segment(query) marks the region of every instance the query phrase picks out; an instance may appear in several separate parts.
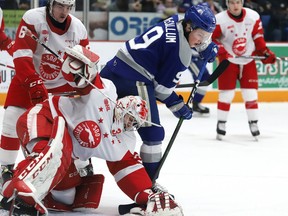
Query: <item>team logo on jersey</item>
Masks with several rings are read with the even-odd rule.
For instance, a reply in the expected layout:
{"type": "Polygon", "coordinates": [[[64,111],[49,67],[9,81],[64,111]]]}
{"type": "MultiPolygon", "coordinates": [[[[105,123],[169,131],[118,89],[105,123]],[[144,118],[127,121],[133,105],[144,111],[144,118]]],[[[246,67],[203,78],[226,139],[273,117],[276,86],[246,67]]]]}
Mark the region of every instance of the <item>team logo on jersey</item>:
{"type": "Polygon", "coordinates": [[[101,140],[101,131],[99,126],[93,121],[88,121],[90,120],[86,121],[85,121],[78,124],[73,131],[73,134],[75,138],[76,138],[78,142],[82,147],[91,148],[96,148],[99,144],[101,140]]]}
{"type": "Polygon", "coordinates": [[[246,38],[238,38],[235,40],[234,41],[232,45],[232,49],[235,54],[240,56],[243,55],[246,51],[246,42],[247,42],[246,38]]]}
{"type": "Polygon", "coordinates": [[[52,54],[43,54],[42,57],[40,64],[40,73],[43,79],[48,80],[52,80],[56,79],[59,75],[61,71],[61,66],[62,64],[60,60],[52,54]]]}

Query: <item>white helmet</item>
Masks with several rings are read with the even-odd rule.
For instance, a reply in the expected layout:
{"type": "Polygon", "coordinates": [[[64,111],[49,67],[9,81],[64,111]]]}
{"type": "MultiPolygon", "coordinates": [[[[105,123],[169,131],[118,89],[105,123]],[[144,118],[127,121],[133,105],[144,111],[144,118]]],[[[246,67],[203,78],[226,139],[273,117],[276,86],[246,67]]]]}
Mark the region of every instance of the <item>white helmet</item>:
{"type": "Polygon", "coordinates": [[[119,128],[122,132],[125,131],[130,131],[134,129],[139,129],[145,122],[148,116],[148,110],[146,106],[146,101],[144,100],[139,96],[127,96],[117,100],[114,113],[114,121],[112,126],[112,130],[119,131],[119,128]]]}
{"type": "Polygon", "coordinates": [[[62,4],[73,6],[75,5],[75,0],[50,0],[50,7],[52,7],[54,2],[56,2],[62,4]]]}
{"type": "Polygon", "coordinates": [[[72,7],[75,6],[75,1],[77,0],[49,0],[48,4],[46,5],[49,6],[49,12],[52,17],[53,17],[52,10],[54,2],[60,3],[61,4],[68,5],[72,7]]]}
{"type": "Polygon", "coordinates": [[[75,88],[84,88],[89,85],[89,82],[93,82],[98,72],[98,69],[97,64],[99,61],[99,56],[93,52],[80,45],[77,45],[72,48],[66,48],[64,52],[68,55],[67,56],[64,61],[61,69],[63,77],[68,81],[68,84],[75,88]]]}

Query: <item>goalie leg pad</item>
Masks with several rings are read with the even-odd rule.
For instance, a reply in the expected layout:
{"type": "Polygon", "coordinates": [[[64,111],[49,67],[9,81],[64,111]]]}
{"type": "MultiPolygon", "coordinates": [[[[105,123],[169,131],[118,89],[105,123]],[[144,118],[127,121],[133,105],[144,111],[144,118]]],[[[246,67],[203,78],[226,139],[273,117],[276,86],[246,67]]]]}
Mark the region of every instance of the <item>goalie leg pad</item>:
{"type": "Polygon", "coordinates": [[[102,193],[103,186],[104,182],[104,176],[101,174],[97,174],[97,175],[82,177],[82,181],[81,185],[77,186],[76,189],[76,193],[73,208],[73,210],[78,210],[81,208],[90,208],[97,209],[99,205],[102,193]]]}
{"type": "Polygon", "coordinates": [[[71,139],[65,126],[65,120],[61,117],[57,117],[54,122],[51,137],[47,145],[41,153],[33,153],[20,163],[10,184],[5,188],[3,188],[3,195],[6,197],[12,197],[15,189],[20,199],[30,205],[35,206],[41,205],[40,201],[56,186],[66,173],[71,163],[72,143],[71,139]]]}

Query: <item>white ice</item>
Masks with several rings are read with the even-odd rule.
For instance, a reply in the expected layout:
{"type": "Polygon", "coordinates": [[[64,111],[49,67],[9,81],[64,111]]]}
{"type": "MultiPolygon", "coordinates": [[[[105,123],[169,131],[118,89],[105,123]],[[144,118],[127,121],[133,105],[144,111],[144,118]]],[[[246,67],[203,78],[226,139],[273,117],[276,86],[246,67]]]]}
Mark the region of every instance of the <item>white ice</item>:
{"type": "MultiPolygon", "coordinates": [[[[184,121],[162,169],[158,182],[164,186],[175,196],[177,201],[183,208],[185,216],[288,216],[288,110],[288,103],[259,103],[259,126],[261,134],[257,143],[250,134],[243,103],[234,103],[231,108],[227,125],[227,133],[222,142],[215,139],[217,110],[216,104],[203,104],[210,108],[211,114],[207,117],[194,117],[189,121],[184,121]]],[[[117,215],[117,205],[132,202],[118,188],[112,177],[107,171],[104,161],[94,159],[94,167],[98,173],[104,173],[106,178],[101,203],[96,213],[87,215],[100,215],[111,216],[117,215]]],[[[162,124],[166,130],[166,135],[163,145],[163,151],[169,141],[178,121],[165,106],[159,105],[162,124]]],[[[83,215],[83,213],[52,213],[51,215],[83,215]]],[[[1,211],[0,215],[8,215],[8,213],[1,211]]],[[[1,122],[3,117],[3,109],[1,109],[1,122]]],[[[138,148],[142,141],[138,138],[138,148]]]]}

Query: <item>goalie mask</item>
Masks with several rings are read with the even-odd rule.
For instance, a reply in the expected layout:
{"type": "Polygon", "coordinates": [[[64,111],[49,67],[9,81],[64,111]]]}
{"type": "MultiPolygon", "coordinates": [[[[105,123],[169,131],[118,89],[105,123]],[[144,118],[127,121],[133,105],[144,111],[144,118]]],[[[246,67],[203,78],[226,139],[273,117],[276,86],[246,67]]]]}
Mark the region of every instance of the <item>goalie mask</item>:
{"type": "Polygon", "coordinates": [[[61,71],[62,71],[63,76],[67,81],[69,85],[75,88],[83,88],[88,87],[89,83],[93,82],[98,72],[98,69],[97,64],[99,61],[99,56],[91,51],[80,45],[77,45],[72,48],[66,48],[65,53],[66,53],[66,57],[62,65],[61,71]]]}
{"type": "Polygon", "coordinates": [[[146,106],[146,101],[141,98],[142,97],[136,96],[127,96],[125,97],[117,100],[116,105],[114,111],[114,119],[112,127],[112,131],[131,131],[135,128],[136,130],[140,128],[145,122],[147,118],[148,114],[148,110],[146,106]]]}

